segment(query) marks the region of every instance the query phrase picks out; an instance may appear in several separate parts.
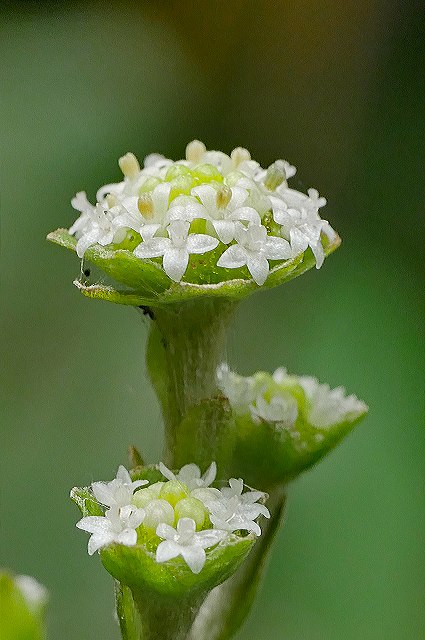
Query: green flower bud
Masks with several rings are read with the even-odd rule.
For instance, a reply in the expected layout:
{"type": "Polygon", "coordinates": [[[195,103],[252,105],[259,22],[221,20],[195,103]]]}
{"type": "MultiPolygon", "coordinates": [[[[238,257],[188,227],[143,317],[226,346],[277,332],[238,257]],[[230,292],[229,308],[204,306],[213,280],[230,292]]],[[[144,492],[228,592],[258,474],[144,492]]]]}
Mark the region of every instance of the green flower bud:
{"type": "Polygon", "coordinates": [[[185,498],[176,503],[174,510],[175,514],[175,520],[176,522],[181,518],[190,518],[195,521],[197,530],[202,529],[208,515],[208,513],[203,503],[199,499],[188,497],[190,498],[185,498]]]}
{"type": "Polygon", "coordinates": [[[170,480],[163,485],[158,496],[162,499],[170,503],[174,507],[181,499],[189,497],[189,492],[186,486],[180,482],[176,480],[170,480]]]}

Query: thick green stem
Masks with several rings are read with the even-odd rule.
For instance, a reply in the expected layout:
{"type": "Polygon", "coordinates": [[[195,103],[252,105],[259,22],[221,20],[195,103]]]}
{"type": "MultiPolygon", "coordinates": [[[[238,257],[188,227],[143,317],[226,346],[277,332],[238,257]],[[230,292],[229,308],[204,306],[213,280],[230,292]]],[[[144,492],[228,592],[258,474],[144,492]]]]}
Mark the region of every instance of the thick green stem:
{"type": "Polygon", "coordinates": [[[136,608],[142,622],[141,627],[141,634],[138,640],[186,640],[194,619],[199,610],[201,600],[191,599],[190,601],[184,600],[177,602],[173,599],[169,599],[158,596],[152,597],[152,594],[133,591],[133,597],[136,608]]]}
{"type": "Polygon", "coordinates": [[[159,308],[152,308],[153,324],[147,353],[148,369],[152,380],[162,404],[165,423],[165,461],[173,467],[178,458],[177,451],[179,444],[176,437],[179,426],[192,408],[198,406],[201,401],[212,397],[216,392],[215,374],[217,366],[223,360],[226,341],[226,330],[236,303],[225,299],[207,298],[159,308]]]}

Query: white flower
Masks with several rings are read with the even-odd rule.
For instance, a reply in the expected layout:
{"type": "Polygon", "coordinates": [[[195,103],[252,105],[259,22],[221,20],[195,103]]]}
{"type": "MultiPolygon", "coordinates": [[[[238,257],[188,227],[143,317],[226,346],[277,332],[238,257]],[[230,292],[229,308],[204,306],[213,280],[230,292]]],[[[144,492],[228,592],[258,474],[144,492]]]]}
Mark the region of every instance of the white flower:
{"type": "Polygon", "coordinates": [[[216,374],[217,385],[219,389],[228,399],[231,406],[237,413],[242,414],[246,413],[251,402],[253,402],[256,396],[256,381],[254,377],[243,377],[232,371],[226,363],[223,363],[217,367],[216,374]]]}
{"type": "Polygon", "coordinates": [[[261,419],[267,422],[277,422],[286,427],[292,427],[297,419],[298,413],[298,405],[294,397],[288,392],[282,390],[279,394],[272,395],[268,401],[262,393],[256,397],[255,403],[251,405],[251,414],[254,418],[261,419]]]}
{"type": "Polygon", "coordinates": [[[69,233],[79,239],[86,229],[90,224],[91,214],[93,215],[95,208],[88,200],[85,192],[78,192],[75,197],[71,199],[71,204],[74,209],[81,212],[81,214],[69,229],[69,233]]]}
{"type": "Polygon", "coordinates": [[[36,613],[47,603],[48,597],[48,590],[33,577],[26,575],[18,575],[14,577],[14,582],[24,598],[28,607],[32,612],[36,613]]]}
{"type": "Polygon", "coordinates": [[[163,256],[163,267],[166,274],[173,280],[178,283],[183,276],[187,268],[190,254],[203,254],[216,248],[218,244],[218,240],[207,235],[203,234],[188,234],[190,223],[183,221],[177,220],[171,222],[167,229],[169,238],[157,237],[153,237],[140,244],[135,248],[134,253],[138,258],[149,258],[163,256]]]}
{"type": "Polygon", "coordinates": [[[180,220],[188,222],[191,222],[196,219],[205,219],[208,217],[205,208],[199,203],[195,197],[191,196],[180,195],[173,200],[166,216],[166,223],[170,223],[171,221],[180,220]]]}
{"type": "Polygon", "coordinates": [[[201,470],[196,464],[192,463],[183,466],[177,474],[175,474],[170,470],[161,462],[157,465],[161,473],[169,480],[177,480],[187,486],[190,492],[196,489],[209,487],[214,482],[217,471],[216,463],[213,461],[204,474],[201,477],[201,470]]]}
{"type": "Polygon", "coordinates": [[[257,211],[251,207],[243,206],[248,197],[248,190],[238,187],[228,188],[225,199],[220,197],[224,192],[223,188],[219,191],[210,185],[202,185],[192,189],[191,193],[197,196],[202,203],[205,209],[205,217],[209,220],[221,242],[228,245],[235,237],[235,221],[245,221],[260,225],[260,217],[257,211]]]}
{"type": "Polygon", "coordinates": [[[124,466],[120,465],[115,478],[110,482],[94,482],[91,486],[93,493],[98,502],[109,507],[123,507],[131,503],[134,491],[138,488],[147,484],[148,480],[142,480],[132,481],[129,473],[124,466]]]}
{"type": "Polygon", "coordinates": [[[261,529],[256,521],[260,514],[268,518],[270,517],[270,512],[264,505],[256,503],[259,499],[264,498],[265,494],[259,491],[250,491],[242,493],[244,484],[242,479],[237,479],[233,478],[229,480],[229,486],[220,490],[221,499],[213,499],[205,504],[210,512],[210,519],[212,523],[217,529],[229,531],[246,530],[254,533],[258,536],[261,535],[261,529]]]}
{"type": "Polygon", "coordinates": [[[196,532],[196,525],[194,520],[190,518],[182,518],[178,521],[176,529],[166,524],[159,524],[156,530],[157,535],[165,540],[158,545],[156,553],[156,558],[157,562],[161,563],[177,557],[181,555],[193,573],[198,574],[202,569],[206,560],[206,556],[205,549],[213,546],[217,544],[227,536],[226,532],[215,529],[196,532]]]}
{"type": "Polygon", "coordinates": [[[329,385],[319,383],[316,378],[307,376],[299,377],[299,383],[303,388],[309,403],[308,421],[316,428],[328,428],[334,425],[347,421],[351,422],[355,420],[365,413],[368,409],[366,404],[358,399],[355,395],[346,396],[344,387],[338,387],[334,389],[330,389],[329,385]]]}
{"type": "Polygon", "coordinates": [[[288,242],[282,238],[267,235],[267,229],[261,225],[251,225],[247,229],[239,222],[237,222],[235,232],[237,244],[231,245],[221,256],[217,263],[218,266],[226,268],[239,268],[246,265],[253,279],[259,285],[263,285],[269,273],[269,265],[268,260],[281,260],[290,258],[293,255],[292,250],[288,242]]]}
{"type": "MultiPolygon", "coordinates": [[[[87,209],[83,215],[88,216],[85,220],[83,228],[77,243],[76,250],[78,257],[82,258],[86,250],[94,244],[98,244],[105,246],[115,242],[121,241],[122,237],[122,233],[116,229],[113,223],[114,216],[114,212],[105,208],[99,203],[91,209],[87,209]]],[[[83,220],[78,221],[71,227],[70,231],[77,232],[83,224],[83,220]]]]}
{"type": "Polygon", "coordinates": [[[122,507],[114,507],[107,511],[104,516],[90,516],[84,517],[76,523],[77,527],[92,534],[88,543],[88,554],[92,556],[94,552],[114,542],[127,546],[134,546],[137,542],[137,534],[136,530],[143,522],[145,515],[145,511],[130,505],[122,507]]]}
{"type": "Polygon", "coordinates": [[[171,183],[163,183],[156,186],[151,193],[142,194],[142,196],[135,196],[126,198],[122,201],[121,208],[121,213],[114,218],[114,226],[117,228],[130,228],[139,233],[144,237],[145,235],[152,236],[160,227],[164,225],[166,214],[168,209],[171,187],[171,183]]]}
{"type": "Polygon", "coordinates": [[[321,232],[327,222],[317,217],[306,209],[287,208],[284,202],[277,198],[271,197],[274,221],[281,225],[282,235],[289,239],[293,250],[294,256],[304,252],[310,246],[316,260],[316,268],[318,269],[322,266],[325,255],[321,240],[321,232]]]}

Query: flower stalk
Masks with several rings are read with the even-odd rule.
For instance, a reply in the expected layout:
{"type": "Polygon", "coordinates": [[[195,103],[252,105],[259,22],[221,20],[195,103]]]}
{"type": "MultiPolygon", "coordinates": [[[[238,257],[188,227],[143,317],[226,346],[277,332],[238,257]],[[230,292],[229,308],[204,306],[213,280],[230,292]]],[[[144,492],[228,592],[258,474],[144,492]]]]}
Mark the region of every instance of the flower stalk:
{"type": "MultiPolygon", "coordinates": [[[[150,332],[147,354],[147,367],[153,384],[161,402],[165,426],[165,441],[164,458],[169,466],[176,468],[191,461],[203,466],[209,460],[216,460],[219,466],[221,461],[217,455],[220,444],[219,424],[208,424],[204,421],[198,422],[195,434],[196,442],[188,442],[184,434],[185,426],[182,422],[189,412],[203,401],[213,397],[217,393],[216,372],[218,366],[224,359],[227,329],[237,305],[235,301],[224,298],[202,298],[177,305],[171,305],[151,308],[152,325],[150,332]],[[197,451],[202,455],[200,459],[193,455],[197,451]]],[[[190,429],[190,423],[185,428],[190,429]]]]}

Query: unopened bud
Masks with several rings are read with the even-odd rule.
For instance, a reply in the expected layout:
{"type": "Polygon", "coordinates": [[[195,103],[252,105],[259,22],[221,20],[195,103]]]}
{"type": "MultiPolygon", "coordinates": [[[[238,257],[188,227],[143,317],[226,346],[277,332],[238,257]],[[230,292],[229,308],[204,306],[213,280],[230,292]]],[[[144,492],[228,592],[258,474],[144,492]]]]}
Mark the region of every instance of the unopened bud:
{"type": "Polygon", "coordinates": [[[232,168],[237,169],[242,163],[251,159],[251,153],[246,149],[241,147],[237,147],[231,152],[232,168]]]}
{"type": "Polygon", "coordinates": [[[278,160],[268,167],[268,168],[264,183],[267,189],[273,191],[281,184],[286,180],[287,176],[286,175],[285,164],[283,160],[278,160]]]}
{"type": "Polygon", "coordinates": [[[192,518],[195,522],[197,530],[201,529],[207,517],[207,513],[203,503],[199,500],[195,498],[184,498],[175,504],[175,514],[176,520],[187,517],[188,518],[192,518]]]}
{"type": "Polygon", "coordinates": [[[129,152],[123,156],[119,159],[119,166],[125,177],[131,178],[135,177],[140,171],[140,166],[138,161],[134,154],[129,152]]]}
{"type": "Polygon", "coordinates": [[[221,209],[225,209],[229,203],[232,195],[232,191],[231,190],[228,186],[224,185],[220,187],[220,188],[217,192],[216,200],[216,204],[217,208],[221,209]]]}
{"type": "Polygon", "coordinates": [[[149,219],[153,217],[153,213],[154,209],[151,195],[148,193],[143,193],[138,199],[138,208],[140,212],[144,218],[149,219]]]}
{"type": "Polygon", "coordinates": [[[196,163],[197,164],[201,162],[203,157],[206,152],[206,146],[200,140],[194,140],[188,144],[186,148],[186,159],[190,162],[196,163]]]}

